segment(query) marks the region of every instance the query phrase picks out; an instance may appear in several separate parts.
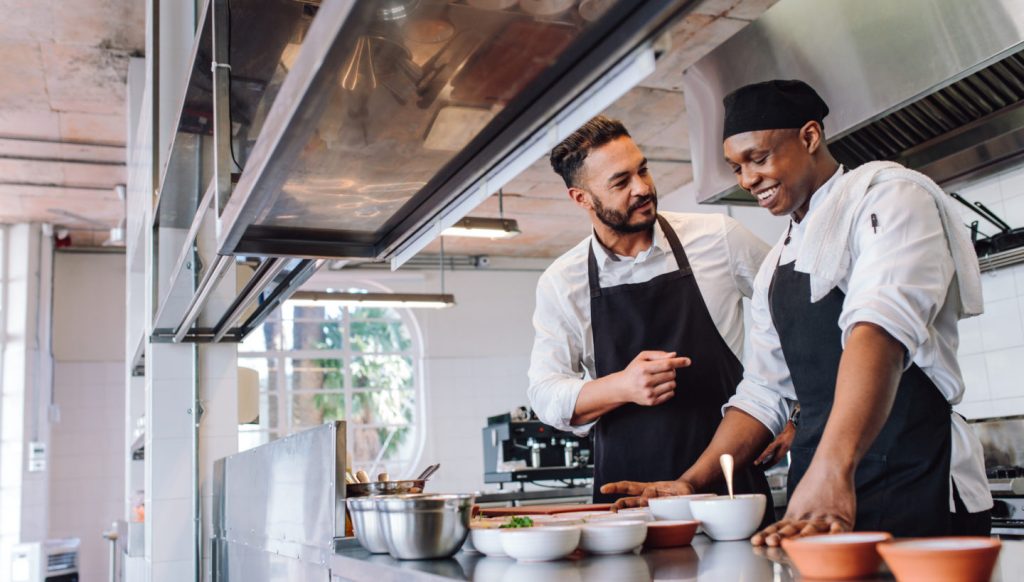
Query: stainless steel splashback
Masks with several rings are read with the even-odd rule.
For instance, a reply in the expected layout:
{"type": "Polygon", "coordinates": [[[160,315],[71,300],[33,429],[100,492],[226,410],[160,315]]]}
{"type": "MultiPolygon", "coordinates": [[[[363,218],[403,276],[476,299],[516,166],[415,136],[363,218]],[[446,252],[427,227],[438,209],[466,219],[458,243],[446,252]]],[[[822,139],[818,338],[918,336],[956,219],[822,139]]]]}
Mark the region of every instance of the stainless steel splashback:
{"type": "MultiPolygon", "coordinates": [[[[698,202],[753,202],[745,192],[737,198],[735,180],[722,158],[721,135],[723,112],[721,100],[727,93],[745,84],[777,78],[799,78],[811,84],[829,104],[831,112],[823,123],[831,144],[880,118],[916,102],[1019,50],[1024,44],[1024,0],[986,0],[978,3],[953,0],[862,0],[854,3],[835,0],[783,0],[683,74],[698,202]]],[[[922,124],[939,126],[934,136],[922,135],[911,147],[920,147],[936,137],[956,131],[987,116],[983,97],[967,86],[964,101],[977,101],[982,108],[973,120],[952,118],[958,127],[943,127],[938,120],[925,118],[922,124]]],[[[896,156],[868,151],[865,155],[873,159],[896,156]]],[[[1012,76],[1002,82],[1013,88],[1018,81],[1012,76]]],[[[877,138],[883,142],[892,137],[880,132],[877,138]]]]}
{"type": "Polygon", "coordinates": [[[275,581],[327,579],[334,539],[344,536],[345,520],[344,508],[345,422],[334,422],[298,433],[217,461],[214,482],[214,525],[215,571],[217,580],[275,581]]]}

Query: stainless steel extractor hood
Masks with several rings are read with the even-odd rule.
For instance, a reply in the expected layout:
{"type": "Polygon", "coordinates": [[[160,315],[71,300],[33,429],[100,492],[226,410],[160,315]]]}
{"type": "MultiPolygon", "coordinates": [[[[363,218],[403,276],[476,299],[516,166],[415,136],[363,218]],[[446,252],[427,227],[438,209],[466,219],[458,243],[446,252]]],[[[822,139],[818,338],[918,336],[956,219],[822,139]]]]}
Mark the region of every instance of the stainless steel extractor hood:
{"type": "MultiPolygon", "coordinates": [[[[411,0],[301,0],[298,15],[313,19],[274,59],[286,74],[274,88],[272,104],[235,117],[250,124],[233,136],[237,159],[244,167],[221,216],[219,253],[271,256],[341,257],[389,260],[398,265],[546,152],[563,137],[619,97],[655,68],[650,39],[697,2],[693,0],[622,0],[580,3],[563,0],[520,2],[411,0]]],[[[231,50],[232,68],[250,57],[231,50]]],[[[282,17],[280,28],[300,30],[297,25],[282,17]]]]}
{"type": "Polygon", "coordinates": [[[753,199],[738,187],[721,154],[722,96],[743,85],[775,78],[801,78],[817,88],[832,110],[824,123],[831,150],[849,168],[875,159],[895,160],[925,173],[948,188],[1024,160],[1024,0],[987,0],[979,2],[952,0],[863,0],[856,2],[809,0],[782,0],[756,21],[683,73],[696,185],[699,202],[754,204],[753,199]]]}

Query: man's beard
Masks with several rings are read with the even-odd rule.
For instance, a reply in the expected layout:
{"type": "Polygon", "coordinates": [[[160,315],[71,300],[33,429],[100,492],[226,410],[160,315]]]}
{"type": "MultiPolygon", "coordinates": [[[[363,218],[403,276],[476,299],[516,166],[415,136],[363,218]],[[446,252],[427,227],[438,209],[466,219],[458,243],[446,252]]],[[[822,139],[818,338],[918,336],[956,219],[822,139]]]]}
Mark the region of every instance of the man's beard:
{"type": "Polygon", "coordinates": [[[656,212],[657,206],[657,193],[653,189],[651,194],[640,199],[630,206],[625,213],[616,210],[605,208],[596,196],[591,195],[591,200],[596,214],[599,220],[614,231],[621,234],[631,234],[645,231],[651,228],[656,220],[656,214],[640,223],[633,224],[629,222],[630,217],[635,210],[652,201],[656,212]]]}

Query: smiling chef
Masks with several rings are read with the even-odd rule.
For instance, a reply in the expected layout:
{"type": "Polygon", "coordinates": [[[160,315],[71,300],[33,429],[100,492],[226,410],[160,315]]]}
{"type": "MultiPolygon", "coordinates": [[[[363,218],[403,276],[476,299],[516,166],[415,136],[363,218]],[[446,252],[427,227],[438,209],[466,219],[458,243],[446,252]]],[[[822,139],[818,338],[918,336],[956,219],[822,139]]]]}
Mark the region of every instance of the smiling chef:
{"type": "Polygon", "coordinates": [[[650,496],[705,490],[722,479],[717,457],[725,451],[748,463],[782,427],[795,400],[799,400],[801,415],[792,449],[789,504],[784,519],[754,535],[754,544],[778,545],[782,537],[856,529],[888,531],[897,536],[988,535],[992,502],[985,477],[979,440],[950,406],[960,401],[965,389],[956,357],[959,319],[982,312],[979,265],[949,197],[929,178],[892,162],[872,162],[846,172],[829,153],[822,130],[829,107],[805,82],[776,80],[742,87],[725,98],[724,154],[739,183],[775,216],[790,216],[790,226],[768,255],[754,283],[752,326],[743,379],[725,409],[724,419],[706,453],[676,481],[653,484],[622,483],[605,486],[611,492],[650,496]]]}
{"type": "MultiPolygon", "coordinates": [[[[742,298],[751,294],[753,279],[769,247],[734,220],[722,214],[659,214],[656,188],[646,158],[620,122],[599,115],[567,138],[550,153],[551,166],[564,179],[570,199],[589,216],[594,233],[555,261],[539,278],[534,319],[535,337],[529,374],[529,399],[540,420],[553,426],[579,433],[595,430],[595,502],[614,501],[619,496],[598,490],[602,484],[623,479],[646,480],[673,479],[694,462],[709,443],[721,419],[721,406],[728,401],[743,373],[738,357],[743,345],[742,298]]],[[[764,474],[747,462],[736,486],[746,492],[768,492],[764,474]]]]}

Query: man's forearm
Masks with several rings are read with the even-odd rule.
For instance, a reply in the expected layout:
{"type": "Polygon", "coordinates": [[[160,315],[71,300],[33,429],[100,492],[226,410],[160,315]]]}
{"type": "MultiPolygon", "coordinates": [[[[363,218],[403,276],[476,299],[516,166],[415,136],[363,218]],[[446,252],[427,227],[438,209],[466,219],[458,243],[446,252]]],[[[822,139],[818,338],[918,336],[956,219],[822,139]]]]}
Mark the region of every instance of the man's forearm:
{"type": "Polygon", "coordinates": [[[763,424],[752,416],[735,407],[729,407],[712,440],[699,458],[679,479],[693,485],[695,491],[706,491],[721,483],[722,477],[719,459],[722,454],[727,453],[733,455],[737,467],[744,467],[750,465],[772,440],[773,436],[770,430],[763,424]]]}
{"type": "Polygon", "coordinates": [[[878,435],[891,412],[902,370],[902,364],[905,351],[902,345],[883,329],[873,324],[859,323],[852,330],[839,365],[833,406],[812,465],[825,465],[818,468],[851,475],[878,435]]]}
{"type": "Polygon", "coordinates": [[[613,374],[584,383],[577,399],[571,421],[572,425],[576,426],[585,424],[595,421],[603,415],[615,409],[624,404],[621,395],[621,391],[616,385],[618,375],[613,374]]]}

